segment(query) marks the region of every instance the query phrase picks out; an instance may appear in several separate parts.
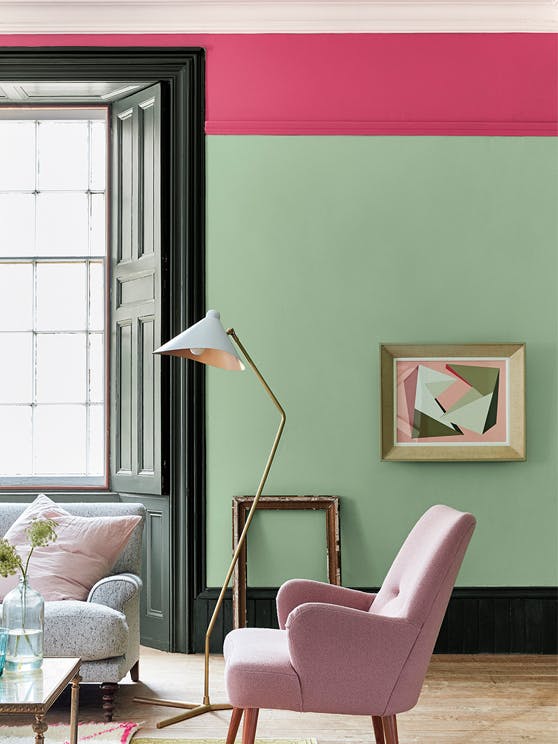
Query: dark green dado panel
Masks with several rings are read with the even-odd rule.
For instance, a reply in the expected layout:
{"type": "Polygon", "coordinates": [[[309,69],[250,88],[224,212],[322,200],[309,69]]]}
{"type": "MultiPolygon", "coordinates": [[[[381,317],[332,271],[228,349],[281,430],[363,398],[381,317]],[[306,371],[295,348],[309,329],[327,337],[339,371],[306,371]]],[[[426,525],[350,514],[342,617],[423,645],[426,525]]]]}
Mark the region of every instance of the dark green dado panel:
{"type": "Polygon", "coordinates": [[[120,494],[120,500],[125,501],[140,502],[146,507],[146,518],[143,536],[142,578],[143,586],[140,602],[141,642],[145,645],[167,651],[171,650],[172,646],[171,628],[172,624],[171,590],[171,568],[172,558],[169,551],[170,539],[170,518],[169,501],[167,497],[130,494],[120,494]]]}
{"type": "MultiPolygon", "coordinates": [[[[458,588],[454,589],[435,649],[435,653],[469,654],[494,653],[556,654],[558,650],[558,590],[552,587],[536,588],[507,588],[458,588]]],[[[260,588],[247,590],[247,614],[249,627],[278,627],[275,605],[277,589],[260,588]]],[[[203,653],[205,631],[218,594],[218,589],[208,589],[197,597],[194,608],[194,651],[203,653]]],[[[230,594],[225,601],[211,639],[211,650],[215,653],[221,653],[224,636],[232,629],[232,600],[230,594]]]]}

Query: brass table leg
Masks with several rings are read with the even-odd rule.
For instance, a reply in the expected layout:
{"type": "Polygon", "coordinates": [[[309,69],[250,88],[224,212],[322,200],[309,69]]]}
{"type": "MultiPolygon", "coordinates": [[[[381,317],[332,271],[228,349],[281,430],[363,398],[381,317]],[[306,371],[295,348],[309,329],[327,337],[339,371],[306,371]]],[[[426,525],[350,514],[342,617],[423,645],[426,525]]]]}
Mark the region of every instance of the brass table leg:
{"type": "Polygon", "coordinates": [[[79,700],[79,685],[82,679],[79,673],[72,679],[71,702],[70,729],[70,744],[78,744],[78,722],[79,700]]]}
{"type": "Polygon", "coordinates": [[[43,714],[35,714],[35,719],[32,725],[33,732],[35,733],[35,744],[44,744],[44,734],[48,728],[48,725],[45,720],[43,714]]]}

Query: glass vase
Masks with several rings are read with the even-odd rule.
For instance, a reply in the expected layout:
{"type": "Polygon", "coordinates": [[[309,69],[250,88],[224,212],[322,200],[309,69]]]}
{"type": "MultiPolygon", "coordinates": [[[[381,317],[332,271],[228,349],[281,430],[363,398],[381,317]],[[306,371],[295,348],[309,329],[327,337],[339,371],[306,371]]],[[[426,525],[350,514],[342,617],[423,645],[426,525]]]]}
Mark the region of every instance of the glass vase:
{"type": "Polygon", "coordinates": [[[18,585],[5,596],[2,607],[3,613],[3,624],[8,630],[8,641],[5,667],[6,671],[26,671],[40,668],[43,660],[44,600],[41,594],[32,588],[25,579],[21,579],[18,585]]]}

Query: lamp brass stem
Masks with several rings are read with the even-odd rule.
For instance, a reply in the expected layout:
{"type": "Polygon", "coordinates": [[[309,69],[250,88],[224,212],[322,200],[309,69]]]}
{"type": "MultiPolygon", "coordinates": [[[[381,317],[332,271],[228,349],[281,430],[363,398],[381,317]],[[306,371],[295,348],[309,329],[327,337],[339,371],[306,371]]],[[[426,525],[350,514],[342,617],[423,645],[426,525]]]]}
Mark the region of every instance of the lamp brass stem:
{"type": "Polygon", "coordinates": [[[280,422],[251,507],[247,515],[245,524],[235,549],[205,635],[204,684],[203,703],[199,705],[169,701],[159,701],[155,699],[133,698],[138,702],[169,705],[171,707],[190,708],[189,712],[167,719],[157,722],[157,729],[214,710],[222,710],[232,708],[227,704],[212,705],[210,701],[209,683],[210,675],[209,644],[211,636],[231,578],[245,542],[249,528],[265,485],[286,421],[286,415],[284,410],[234,330],[230,328],[226,332],[232,338],[280,414],[280,422]]]}

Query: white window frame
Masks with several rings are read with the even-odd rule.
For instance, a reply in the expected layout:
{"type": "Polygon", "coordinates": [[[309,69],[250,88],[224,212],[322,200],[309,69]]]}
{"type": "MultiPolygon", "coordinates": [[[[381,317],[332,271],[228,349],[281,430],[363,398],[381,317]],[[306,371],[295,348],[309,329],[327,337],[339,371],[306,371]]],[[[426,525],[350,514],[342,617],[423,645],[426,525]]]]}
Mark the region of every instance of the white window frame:
{"type": "MultiPolygon", "coordinates": [[[[105,251],[104,255],[36,256],[19,256],[0,257],[0,264],[24,263],[32,266],[34,293],[32,333],[33,337],[32,364],[35,370],[38,336],[57,333],[54,331],[37,331],[36,283],[37,265],[47,263],[85,263],[87,288],[89,294],[90,264],[101,262],[104,266],[104,326],[102,331],[91,331],[89,324],[90,303],[87,301],[86,343],[95,332],[103,335],[104,343],[104,473],[100,475],[48,475],[0,476],[0,491],[21,490],[39,490],[104,491],[109,489],[109,456],[110,452],[109,431],[110,398],[109,371],[110,337],[109,314],[109,282],[110,248],[108,222],[110,196],[109,161],[110,110],[107,104],[95,106],[0,106],[0,120],[60,121],[85,120],[101,120],[105,121],[107,142],[105,171],[106,175],[104,190],[91,189],[88,182],[88,188],[79,193],[87,193],[88,197],[102,192],[105,196],[105,251]]],[[[89,384],[86,384],[86,459],[89,459],[89,420],[90,398],[89,384]]],[[[36,396],[36,376],[34,372],[33,379],[33,391],[31,404],[32,416],[37,405],[36,396]]],[[[1,193],[40,193],[36,174],[34,191],[5,190],[1,193]]],[[[87,351],[86,358],[86,374],[89,381],[90,355],[87,351]]],[[[60,331],[67,334],[73,331],[60,331]]],[[[34,166],[37,170],[37,159],[34,166]]]]}

